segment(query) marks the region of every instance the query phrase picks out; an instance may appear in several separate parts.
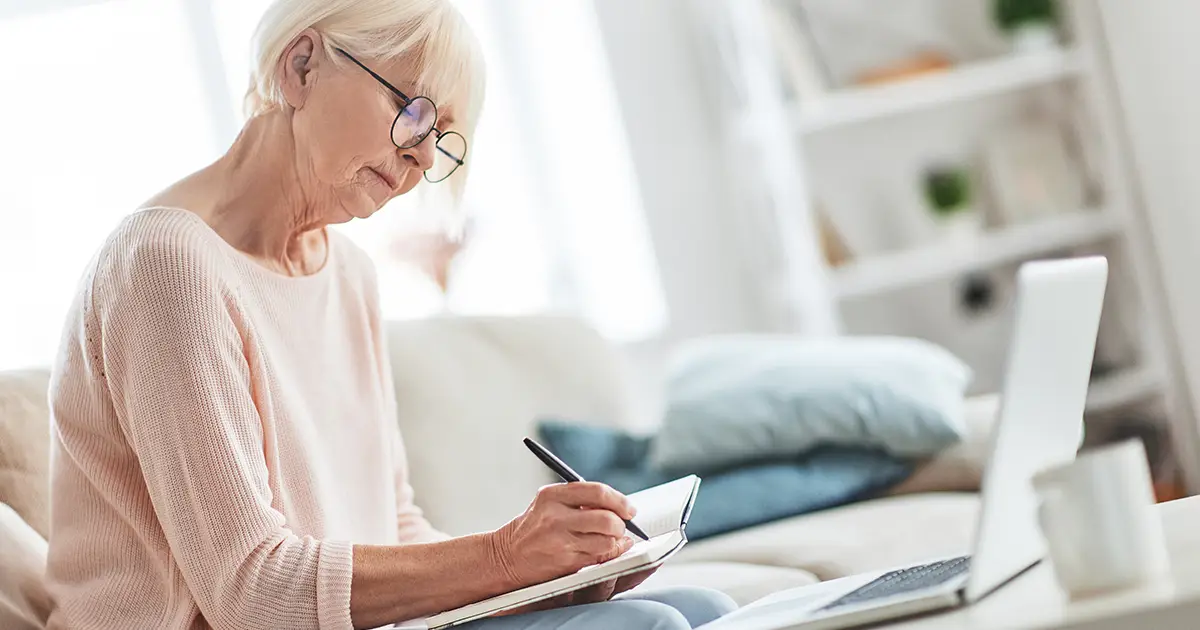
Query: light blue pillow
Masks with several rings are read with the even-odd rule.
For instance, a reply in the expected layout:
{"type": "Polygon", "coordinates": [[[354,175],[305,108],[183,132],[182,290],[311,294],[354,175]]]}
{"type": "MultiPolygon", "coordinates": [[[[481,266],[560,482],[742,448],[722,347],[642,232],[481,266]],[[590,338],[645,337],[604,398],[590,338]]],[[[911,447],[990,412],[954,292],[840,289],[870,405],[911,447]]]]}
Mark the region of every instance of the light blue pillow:
{"type": "Polygon", "coordinates": [[[727,335],[691,342],[681,349],[669,370],[666,416],[652,447],[651,463],[661,470],[711,471],[756,462],[794,458],[824,444],[876,448],[899,457],[928,457],[959,441],[965,432],[962,404],[973,374],[968,365],[940,346],[920,339],[895,337],[848,337],[814,338],[774,335],[727,335]]]}

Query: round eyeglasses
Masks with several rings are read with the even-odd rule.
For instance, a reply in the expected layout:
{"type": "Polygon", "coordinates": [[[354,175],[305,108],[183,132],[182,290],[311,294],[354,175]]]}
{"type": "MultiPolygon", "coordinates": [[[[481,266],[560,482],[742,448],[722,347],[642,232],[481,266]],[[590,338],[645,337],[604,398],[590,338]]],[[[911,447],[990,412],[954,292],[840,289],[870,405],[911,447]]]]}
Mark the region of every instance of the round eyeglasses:
{"type": "Polygon", "coordinates": [[[424,173],[425,179],[432,183],[444,181],[466,162],[467,142],[463,135],[453,131],[443,132],[435,127],[438,117],[436,106],[432,100],[424,96],[410,98],[379,75],[341,48],[336,50],[370,75],[399,98],[404,105],[400,108],[390,130],[392,141],[398,149],[409,149],[420,145],[432,132],[436,137],[433,163],[424,173]]]}

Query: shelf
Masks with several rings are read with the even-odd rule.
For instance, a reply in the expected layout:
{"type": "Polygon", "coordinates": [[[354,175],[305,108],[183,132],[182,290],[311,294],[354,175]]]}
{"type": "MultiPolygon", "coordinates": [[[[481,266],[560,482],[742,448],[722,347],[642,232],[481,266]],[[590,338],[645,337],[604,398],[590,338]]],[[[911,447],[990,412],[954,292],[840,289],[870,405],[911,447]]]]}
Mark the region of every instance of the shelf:
{"type": "Polygon", "coordinates": [[[793,123],[799,133],[812,133],[956,102],[1047,84],[1077,75],[1081,69],[1079,54],[1069,48],[1049,51],[1007,56],[992,60],[971,63],[942,72],[891,84],[848,88],[836,91],[818,101],[795,106],[793,123]]]}
{"type": "Polygon", "coordinates": [[[1019,261],[1065,248],[1094,243],[1117,233],[1121,225],[1119,219],[1110,213],[1099,211],[1078,211],[999,230],[985,232],[977,238],[930,245],[900,252],[875,255],[831,269],[833,289],[839,299],[859,298],[911,287],[1019,261]]]}
{"type": "Polygon", "coordinates": [[[1086,411],[1092,413],[1108,411],[1153,397],[1162,391],[1162,381],[1151,368],[1139,367],[1120,371],[1109,376],[1099,377],[1093,380],[1089,386],[1086,407],[1086,411]]]}

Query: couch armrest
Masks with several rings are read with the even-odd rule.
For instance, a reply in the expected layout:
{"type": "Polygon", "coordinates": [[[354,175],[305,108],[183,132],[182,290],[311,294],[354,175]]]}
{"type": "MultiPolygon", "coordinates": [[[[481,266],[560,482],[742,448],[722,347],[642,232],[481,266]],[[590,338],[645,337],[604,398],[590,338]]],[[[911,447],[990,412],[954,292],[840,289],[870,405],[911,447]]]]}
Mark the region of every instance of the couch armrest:
{"type": "Polygon", "coordinates": [[[49,458],[51,436],[48,403],[49,372],[44,370],[0,372],[0,502],[8,505],[41,536],[46,537],[49,531],[49,503],[50,481],[49,458]]]}
{"type": "Polygon", "coordinates": [[[44,628],[52,607],[52,600],[44,584],[47,550],[47,542],[35,531],[7,504],[0,502],[0,580],[0,627],[9,630],[35,630],[44,628]]]}
{"type": "Polygon", "coordinates": [[[496,528],[523,511],[539,487],[555,480],[549,471],[520,444],[539,418],[551,417],[628,427],[634,422],[631,399],[620,355],[600,335],[572,317],[443,317],[418,321],[395,322],[388,324],[389,348],[398,405],[398,419],[410,462],[410,476],[417,501],[436,528],[457,535],[496,528]]]}

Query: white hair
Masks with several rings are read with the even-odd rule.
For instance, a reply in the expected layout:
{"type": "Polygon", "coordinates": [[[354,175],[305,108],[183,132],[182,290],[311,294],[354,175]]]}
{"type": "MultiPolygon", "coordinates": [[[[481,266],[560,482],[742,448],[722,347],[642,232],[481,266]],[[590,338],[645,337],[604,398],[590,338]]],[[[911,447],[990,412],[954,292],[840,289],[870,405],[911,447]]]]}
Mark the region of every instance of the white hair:
{"type": "MultiPolygon", "coordinates": [[[[326,55],[334,64],[349,63],[336,53],[335,48],[342,48],[369,64],[369,60],[386,61],[407,58],[414,60],[421,73],[415,80],[426,96],[441,106],[452,103],[456,111],[456,128],[470,143],[480,114],[485,88],[485,67],[478,41],[463,17],[450,0],[275,0],[264,13],[254,34],[252,49],[253,60],[250,87],[245,100],[246,115],[252,116],[285,103],[277,71],[278,63],[291,42],[306,29],[312,28],[323,36],[326,55]]],[[[460,197],[467,170],[465,165],[453,175],[449,183],[456,199],[460,197]]]]}

